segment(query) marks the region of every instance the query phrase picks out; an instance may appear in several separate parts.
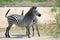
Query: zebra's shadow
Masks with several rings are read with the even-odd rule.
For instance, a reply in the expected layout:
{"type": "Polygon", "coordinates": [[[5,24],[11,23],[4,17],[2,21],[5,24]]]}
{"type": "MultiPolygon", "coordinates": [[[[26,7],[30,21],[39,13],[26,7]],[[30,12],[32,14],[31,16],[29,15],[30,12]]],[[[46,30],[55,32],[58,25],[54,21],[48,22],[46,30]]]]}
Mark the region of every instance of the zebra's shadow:
{"type": "MultiPolygon", "coordinates": [[[[21,34],[17,33],[13,34],[15,33],[11,33],[10,37],[13,38],[23,38],[28,36],[25,34],[21,34]]],[[[4,34],[6,33],[2,32],[0,34],[0,38],[6,38],[4,34]]]]}
{"type": "Polygon", "coordinates": [[[28,37],[24,34],[16,34],[11,36],[14,36],[11,38],[19,38],[28,37]]]}

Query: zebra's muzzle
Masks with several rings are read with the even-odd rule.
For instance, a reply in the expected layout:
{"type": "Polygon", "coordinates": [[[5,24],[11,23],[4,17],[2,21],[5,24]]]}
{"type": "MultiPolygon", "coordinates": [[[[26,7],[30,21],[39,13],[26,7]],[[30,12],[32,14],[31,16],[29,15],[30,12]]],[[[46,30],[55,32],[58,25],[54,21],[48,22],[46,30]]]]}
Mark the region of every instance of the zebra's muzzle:
{"type": "Polygon", "coordinates": [[[37,15],[40,17],[41,15],[42,14],[37,15]]]}

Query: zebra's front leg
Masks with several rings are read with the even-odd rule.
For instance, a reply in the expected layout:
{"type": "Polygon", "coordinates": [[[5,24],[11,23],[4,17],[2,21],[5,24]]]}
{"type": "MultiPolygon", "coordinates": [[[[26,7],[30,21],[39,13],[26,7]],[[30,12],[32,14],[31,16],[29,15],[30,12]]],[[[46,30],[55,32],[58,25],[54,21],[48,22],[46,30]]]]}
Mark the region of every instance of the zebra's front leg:
{"type": "Polygon", "coordinates": [[[36,29],[39,37],[40,37],[40,35],[37,24],[36,25],[36,29]]]}
{"type": "Polygon", "coordinates": [[[9,31],[12,25],[13,24],[9,24],[6,30],[5,35],[6,38],[10,38],[9,31]]]}
{"type": "Polygon", "coordinates": [[[29,39],[30,37],[30,28],[31,27],[27,26],[27,33],[29,39]]]}
{"type": "Polygon", "coordinates": [[[28,31],[26,26],[26,37],[28,35],[28,31]]]}
{"type": "Polygon", "coordinates": [[[33,35],[31,36],[34,36],[34,25],[32,25],[33,35]]]}

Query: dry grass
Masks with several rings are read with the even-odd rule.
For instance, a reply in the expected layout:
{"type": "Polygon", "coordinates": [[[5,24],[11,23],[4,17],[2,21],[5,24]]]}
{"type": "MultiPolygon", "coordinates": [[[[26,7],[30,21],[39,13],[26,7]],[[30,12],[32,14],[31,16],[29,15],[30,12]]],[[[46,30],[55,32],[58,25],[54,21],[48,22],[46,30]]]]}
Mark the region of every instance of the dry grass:
{"type": "Polygon", "coordinates": [[[40,28],[40,32],[41,30],[43,34],[51,36],[56,37],[60,36],[60,29],[58,29],[56,24],[52,25],[50,25],[44,26],[46,25],[41,26],[40,24],[39,30],[40,28]]]}
{"type": "MultiPolygon", "coordinates": [[[[60,29],[58,28],[57,28],[56,24],[54,25],[50,25],[44,26],[46,25],[42,26],[40,25],[38,26],[40,33],[44,33],[42,34],[52,36],[54,37],[58,37],[60,34],[60,29]]],[[[26,33],[26,28],[24,27],[12,27],[10,31],[16,33],[26,33]]],[[[0,32],[3,32],[4,30],[4,33],[6,29],[4,28],[0,28],[0,32]]],[[[30,30],[32,33],[32,28],[30,30]]],[[[36,33],[36,30],[35,31],[36,33]]]]}
{"type": "Polygon", "coordinates": [[[5,31],[5,28],[0,28],[0,32],[1,32],[5,31]]]}
{"type": "MultiPolygon", "coordinates": [[[[25,32],[25,27],[20,28],[22,27],[13,27],[9,30],[12,32],[23,33],[25,32]]],[[[6,28],[0,28],[0,32],[5,32],[6,28]]]]}

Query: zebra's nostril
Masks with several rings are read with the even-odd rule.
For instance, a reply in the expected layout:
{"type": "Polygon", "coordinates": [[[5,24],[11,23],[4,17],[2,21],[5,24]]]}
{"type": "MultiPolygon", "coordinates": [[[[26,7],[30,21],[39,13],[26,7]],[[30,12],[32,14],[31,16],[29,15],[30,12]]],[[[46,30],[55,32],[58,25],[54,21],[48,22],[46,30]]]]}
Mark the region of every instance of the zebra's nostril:
{"type": "Polygon", "coordinates": [[[41,15],[42,14],[37,15],[40,17],[41,15]]]}
{"type": "Polygon", "coordinates": [[[35,21],[34,19],[33,22],[35,21]]]}

